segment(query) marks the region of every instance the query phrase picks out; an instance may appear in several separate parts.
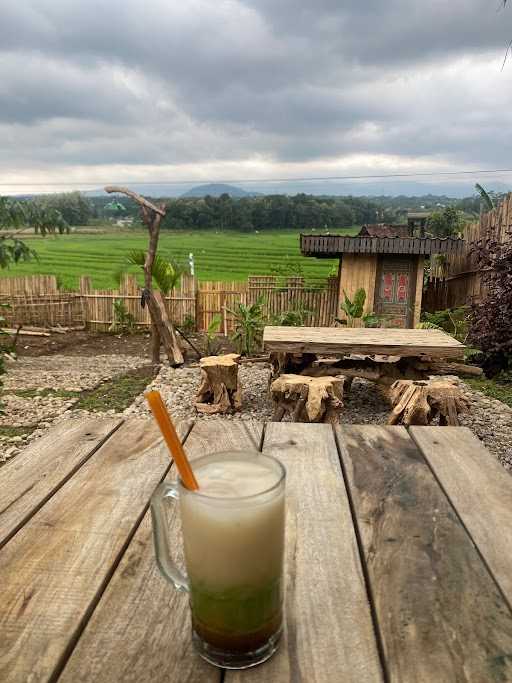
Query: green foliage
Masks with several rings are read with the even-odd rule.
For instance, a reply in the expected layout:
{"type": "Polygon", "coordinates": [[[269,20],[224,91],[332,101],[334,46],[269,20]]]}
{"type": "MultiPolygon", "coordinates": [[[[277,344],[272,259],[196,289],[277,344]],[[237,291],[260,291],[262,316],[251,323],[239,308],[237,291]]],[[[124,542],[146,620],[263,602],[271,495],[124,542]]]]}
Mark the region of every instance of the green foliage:
{"type": "Polygon", "coordinates": [[[36,198],[32,200],[25,205],[25,210],[28,224],[34,227],[34,231],[44,236],[48,234],[65,234],[69,234],[70,228],[59,209],[51,205],[48,199],[44,198],[36,198]]]}
{"type": "Polygon", "coordinates": [[[0,197],[0,269],[7,268],[13,264],[17,264],[23,261],[27,261],[36,257],[35,251],[27,246],[26,243],[17,238],[15,231],[23,225],[26,219],[25,212],[21,204],[6,197],[0,197]],[[2,233],[1,230],[11,230],[11,233],[2,233]]]}
{"type": "Polygon", "coordinates": [[[114,333],[128,333],[130,334],[135,331],[136,325],[134,316],[128,312],[126,305],[122,299],[117,299],[113,301],[113,321],[109,328],[109,332],[114,333]]]}
{"type": "Polygon", "coordinates": [[[283,277],[304,277],[304,269],[302,264],[297,260],[293,260],[287,255],[279,264],[275,265],[270,268],[270,273],[283,277]]]}
{"type": "Polygon", "coordinates": [[[300,302],[297,307],[284,312],[282,312],[271,317],[271,324],[278,326],[305,326],[307,317],[313,314],[313,311],[309,310],[300,302]]]}
{"type": "Polygon", "coordinates": [[[422,313],[422,320],[418,326],[421,329],[442,329],[463,343],[465,343],[469,332],[471,311],[469,306],[463,306],[455,308],[437,311],[433,313],[425,312],[422,313]]]}
{"type": "Polygon", "coordinates": [[[43,198],[37,198],[29,201],[28,204],[36,203],[44,206],[49,210],[56,211],[61,217],[66,226],[87,225],[93,216],[94,211],[91,201],[79,192],[72,192],[47,195],[43,198]]]}
{"type": "Polygon", "coordinates": [[[372,312],[366,314],[362,316],[362,320],[365,327],[370,328],[380,327],[383,317],[372,312]]]}
{"type": "Polygon", "coordinates": [[[501,373],[493,379],[475,378],[466,378],[463,380],[474,389],[481,392],[490,397],[501,401],[511,407],[512,407],[512,382],[509,378],[508,381],[505,374],[501,373]]]}
{"type": "Polygon", "coordinates": [[[294,196],[278,195],[269,195],[254,197],[233,198],[226,193],[218,197],[207,196],[199,198],[184,197],[168,200],[167,216],[162,222],[162,228],[193,230],[237,230],[242,232],[293,229],[326,231],[364,223],[374,223],[377,219],[378,206],[367,198],[351,197],[320,197],[301,193],[294,196]]]}
{"type": "Polygon", "coordinates": [[[465,222],[462,212],[452,206],[448,206],[441,211],[434,211],[431,215],[428,220],[426,231],[430,234],[437,237],[445,237],[457,235],[461,231],[464,226],[465,222]]]}
{"type": "Polygon", "coordinates": [[[483,187],[483,186],[476,182],[475,187],[476,192],[479,194],[481,200],[481,204],[486,211],[490,211],[494,209],[495,205],[492,193],[488,193],[483,187]]]}
{"type": "MultiPolygon", "coordinates": [[[[152,270],[152,277],[154,282],[162,293],[166,295],[179,284],[181,276],[185,271],[185,268],[174,260],[168,260],[156,254],[152,270]]],[[[147,252],[143,250],[132,250],[126,257],[127,264],[136,265],[143,269],[147,252]]]]}
{"type": "Polygon", "coordinates": [[[217,334],[219,333],[222,321],[222,317],[219,313],[213,316],[213,317],[208,326],[205,334],[206,344],[206,356],[216,355],[219,351],[220,345],[217,338],[217,334]]]}
{"type": "Polygon", "coordinates": [[[366,299],[366,293],[364,288],[359,288],[355,293],[353,301],[351,301],[343,289],[344,300],[340,306],[345,313],[347,317],[346,321],[336,318],[336,322],[340,324],[345,324],[349,327],[353,327],[355,318],[356,319],[362,318],[366,299]]]}
{"type": "Polygon", "coordinates": [[[263,297],[259,297],[255,303],[249,306],[239,302],[234,309],[226,309],[234,316],[235,326],[235,331],[231,338],[237,346],[239,353],[250,356],[261,349],[264,324],[264,318],[263,307],[264,301],[263,297]]]}
{"type": "Polygon", "coordinates": [[[443,328],[441,326],[431,322],[425,321],[421,322],[420,322],[416,325],[416,329],[432,329],[439,330],[443,331],[443,328]]]}
{"type": "Polygon", "coordinates": [[[179,326],[182,331],[186,334],[190,334],[196,331],[196,322],[195,318],[191,315],[187,315],[179,326]]]}

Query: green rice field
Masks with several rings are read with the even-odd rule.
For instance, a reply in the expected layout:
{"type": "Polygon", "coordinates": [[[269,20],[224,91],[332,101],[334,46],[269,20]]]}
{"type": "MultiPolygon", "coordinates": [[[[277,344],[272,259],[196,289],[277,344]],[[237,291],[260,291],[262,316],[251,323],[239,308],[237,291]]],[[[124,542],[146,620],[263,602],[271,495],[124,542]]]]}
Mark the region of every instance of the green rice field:
{"type": "MultiPolygon", "coordinates": [[[[305,277],[325,277],[338,265],[336,261],[301,257],[299,246],[299,234],[295,232],[230,233],[196,232],[168,232],[161,233],[158,253],[167,258],[174,258],[186,264],[189,252],[194,254],[196,276],[201,280],[243,281],[250,275],[271,275],[273,269],[290,265],[300,264],[305,277]]],[[[89,275],[92,279],[93,287],[99,289],[113,288],[117,286],[116,275],[123,263],[126,254],[132,249],[145,249],[147,242],[147,234],[140,231],[81,234],[78,228],[74,234],[66,235],[22,238],[38,253],[38,260],[19,264],[9,269],[0,270],[0,277],[31,274],[53,274],[58,276],[60,285],[70,289],[77,289],[80,275],[89,275]]],[[[336,231],[341,234],[357,234],[358,228],[336,231]]],[[[137,268],[131,267],[129,272],[137,272],[137,268]]]]}

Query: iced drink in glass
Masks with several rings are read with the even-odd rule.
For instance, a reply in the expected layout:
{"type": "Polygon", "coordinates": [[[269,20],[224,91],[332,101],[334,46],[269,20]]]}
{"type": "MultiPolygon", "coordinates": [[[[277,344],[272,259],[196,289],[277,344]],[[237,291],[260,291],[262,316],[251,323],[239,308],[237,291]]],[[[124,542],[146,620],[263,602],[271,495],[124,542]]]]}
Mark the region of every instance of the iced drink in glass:
{"type": "Polygon", "coordinates": [[[177,587],[189,591],[194,643],[200,654],[214,664],[229,668],[242,668],[260,663],[272,655],[277,646],[282,627],[285,506],[285,471],[279,460],[258,453],[230,452],[206,456],[193,463],[194,474],[199,484],[199,491],[189,491],[179,481],[177,485],[165,483],[158,488],[152,500],[152,505],[157,561],[165,576],[177,587]],[[168,497],[179,498],[187,578],[177,570],[169,555],[168,541],[161,508],[168,497]]]}

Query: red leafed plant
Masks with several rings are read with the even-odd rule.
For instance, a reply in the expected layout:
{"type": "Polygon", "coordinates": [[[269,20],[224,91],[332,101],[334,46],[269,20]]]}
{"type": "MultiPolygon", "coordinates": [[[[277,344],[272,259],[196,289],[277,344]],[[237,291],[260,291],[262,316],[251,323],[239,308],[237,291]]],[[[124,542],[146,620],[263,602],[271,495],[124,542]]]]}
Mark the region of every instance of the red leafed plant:
{"type": "Polygon", "coordinates": [[[494,377],[500,372],[512,369],[512,233],[508,233],[509,241],[502,243],[491,237],[476,242],[473,250],[486,292],[481,301],[472,307],[472,319],[470,339],[483,353],[482,366],[487,377],[494,377]]]}

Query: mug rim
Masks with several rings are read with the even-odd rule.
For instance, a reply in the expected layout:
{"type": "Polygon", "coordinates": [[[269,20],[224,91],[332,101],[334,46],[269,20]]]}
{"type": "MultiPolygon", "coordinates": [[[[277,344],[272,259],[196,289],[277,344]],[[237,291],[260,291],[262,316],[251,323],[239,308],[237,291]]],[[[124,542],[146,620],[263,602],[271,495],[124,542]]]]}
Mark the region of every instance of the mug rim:
{"type": "Polygon", "coordinates": [[[278,488],[286,480],[286,470],[283,464],[275,457],[256,450],[234,450],[216,451],[202,456],[192,462],[198,463],[216,456],[228,455],[232,456],[241,455],[244,457],[251,455],[268,459],[277,464],[280,474],[276,483],[265,489],[254,494],[224,498],[199,492],[201,490],[192,490],[184,486],[182,479],[179,475],[177,481],[180,488],[188,495],[196,496],[210,501],[229,502],[244,501],[258,498],[260,496],[271,493],[278,488]]]}

